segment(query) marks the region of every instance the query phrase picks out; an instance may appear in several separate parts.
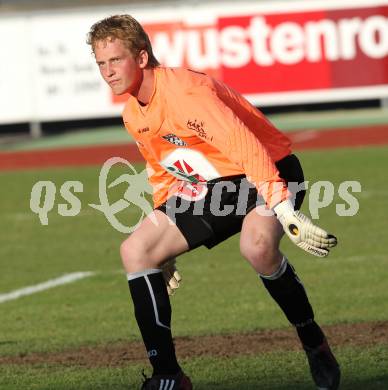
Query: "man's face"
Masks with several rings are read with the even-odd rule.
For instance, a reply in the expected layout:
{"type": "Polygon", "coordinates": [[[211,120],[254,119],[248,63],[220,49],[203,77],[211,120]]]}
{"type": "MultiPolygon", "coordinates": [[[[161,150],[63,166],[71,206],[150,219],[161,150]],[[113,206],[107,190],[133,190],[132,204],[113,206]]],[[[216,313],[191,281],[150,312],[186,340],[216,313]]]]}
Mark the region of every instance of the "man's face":
{"type": "Polygon", "coordinates": [[[141,54],[138,58],[134,58],[133,54],[125,47],[123,41],[119,39],[108,39],[106,40],[96,42],[94,49],[95,58],[101,74],[112,90],[115,95],[120,95],[125,93],[136,94],[142,81],[142,70],[145,68],[144,59],[141,54]]]}

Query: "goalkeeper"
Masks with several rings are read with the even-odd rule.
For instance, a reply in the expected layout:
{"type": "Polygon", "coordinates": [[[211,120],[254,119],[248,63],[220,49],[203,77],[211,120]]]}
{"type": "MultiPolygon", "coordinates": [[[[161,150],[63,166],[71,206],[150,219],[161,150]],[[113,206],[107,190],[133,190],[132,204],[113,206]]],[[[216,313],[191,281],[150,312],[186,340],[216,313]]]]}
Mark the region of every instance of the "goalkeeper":
{"type": "Polygon", "coordinates": [[[177,362],[171,331],[171,308],[167,288],[174,289],[179,285],[179,275],[175,272],[174,257],[203,245],[211,248],[240,231],[240,251],[264,284],[269,293],[294,327],[307,356],[313,379],[318,389],[338,389],[340,375],[339,365],[331,352],[324,334],[314,319],[314,314],[303,286],[289,260],[278,248],[284,232],[300,248],[315,256],[324,257],[337,242],[335,237],[315,225],[299,209],[305,196],[303,171],[298,159],[291,151],[289,139],[272,125],[264,115],[239,94],[221,82],[207,75],[189,70],[162,67],[154,57],[149,39],[140,24],[129,15],[116,15],[100,21],[93,25],[88,36],[100,73],[115,95],[130,94],[123,113],[124,124],[136,142],[147,163],[150,183],[153,187],[154,210],[121,245],[121,255],[135,309],[135,314],[153,370],[153,376],[145,381],[142,389],[191,389],[191,383],[177,362]]]}

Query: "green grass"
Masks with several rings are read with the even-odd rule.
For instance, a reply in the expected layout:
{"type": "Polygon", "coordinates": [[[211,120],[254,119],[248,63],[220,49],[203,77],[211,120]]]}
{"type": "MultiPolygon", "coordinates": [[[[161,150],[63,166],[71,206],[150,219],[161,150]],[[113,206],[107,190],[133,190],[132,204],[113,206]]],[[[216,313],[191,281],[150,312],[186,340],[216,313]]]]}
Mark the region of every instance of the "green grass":
{"type": "MultiPolygon", "coordinates": [[[[55,278],[66,273],[81,271],[95,271],[95,276],[13,301],[0,304],[0,355],[15,355],[39,351],[59,351],[80,346],[139,339],[139,333],[134,320],[125,277],[120,270],[119,245],[126,235],[115,231],[100,212],[89,207],[87,203],[98,203],[98,168],[67,168],[0,174],[2,190],[0,197],[0,227],[1,231],[0,260],[1,277],[0,294],[55,278]],[[59,197],[59,187],[65,180],[78,180],[84,183],[84,192],[78,195],[82,203],[82,212],[76,217],[61,217],[55,208],[49,214],[49,226],[43,226],[29,208],[31,188],[37,180],[52,180],[58,187],[56,204],[65,202],[59,197]]],[[[326,260],[317,259],[305,254],[284,238],[282,247],[296,268],[307,289],[320,323],[327,324],[388,320],[388,294],[386,274],[388,263],[385,245],[388,184],[385,169],[388,163],[388,147],[369,148],[300,153],[307,180],[330,180],[337,186],[344,180],[359,180],[363,191],[355,195],[361,205],[355,217],[338,217],[334,204],[343,202],[337,194],[332,205],[320,211],[320,224],[339,236],[339,245],[326,260]]],[[[202,248],[179,257],[179,268],[184,279],[181,288],[172,300],[174,312],[173,325],[175,335],[201,335],[286,327],[287,323],[238,251],[237,235],[211,251],[202,248]]],[[[197,389],[262,389],[312,388],[301,354],[286,353],[227,359],[194,359],[184,363],[195,380],[197,389]]],[[[0,366],[0,389],[122,389],[129,383],[136,388],[140,367],[92,369],[41,365],[34,367],[0,366]]],[[[343,389],[382,389],[388,387],[387,348],[353,349],[349,347],[339,351],[348,378],[343,389]]],[[[139,216],[138,210],[130,208],[119,215],[120,221],[135,221],[139,216]]],[[[113,191],[111,201],[120,199],[126,188],[124,184],[113,191]]],[[[308,198],[303,209],[308,212],[308,198]]],[[[117,177],[121,170],[113,172],[117,177]]]]}
{"type": "MultiPolygon", "coordinates": [[[[313,384],[310,378],[304,355],[300,352],[266,353],[258,356],[247,356],[224,359],[216,359],[208,357],[184,360],[182,366],[195,383],[195,390],[237,390],[241,389],[252,390],[260,389],[267,390],[286,390],[290,389],[309,390],[313,388],[313,384]]],[[[101,368],[89,369],[77,367],[65,367],[54,365],[38,365],[33,367],[5,366],[0,368],[0,388],[11,390],[39,390],[118,389],[139,389],[142,382],[141,372],[145,368],[139,364],[116,368],[101,368]]],[[[347,348],[336,353],[342,367],[342,380],[341,389],[346,390],[365,390],[363,389],[385,390],[388,382],[388,368],[385,363],[388,357],[388,347],[376,347],[367,349],[353,348],[347,348]]]]}

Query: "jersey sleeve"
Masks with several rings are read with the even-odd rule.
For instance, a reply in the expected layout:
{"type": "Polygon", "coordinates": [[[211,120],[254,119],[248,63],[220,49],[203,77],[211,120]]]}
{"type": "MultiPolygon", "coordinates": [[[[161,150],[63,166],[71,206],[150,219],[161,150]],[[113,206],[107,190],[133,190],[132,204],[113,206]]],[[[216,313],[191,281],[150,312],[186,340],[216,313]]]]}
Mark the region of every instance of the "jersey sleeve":
{"type": "Polygon", "coordinates": [[[264,146],[254,134],[240,119],[217,95],[216,91],[207,85],[200,85],[181,92],[181,96],[176,99],[176,113],[185,124],[187,129],[221,152],[227,158],[242,168],[250,182],[255,185],[258,191],[263,197],[268,207],[272,207],[291,196],[284,181],[279,177],[279,173],[273,161],[264,146]]]}

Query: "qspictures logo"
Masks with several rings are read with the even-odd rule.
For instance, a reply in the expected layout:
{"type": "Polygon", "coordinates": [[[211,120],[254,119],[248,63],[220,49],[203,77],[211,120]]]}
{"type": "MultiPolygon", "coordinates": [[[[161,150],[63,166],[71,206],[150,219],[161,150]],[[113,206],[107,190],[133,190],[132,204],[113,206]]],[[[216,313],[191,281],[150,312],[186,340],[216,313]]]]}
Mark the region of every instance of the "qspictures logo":
{"type": "MultiPolygon", "coordinates": [[[[86,206],[102,213],[111,227],[122,233],[130,234],[137,228],[144,218],[152,213],[153,205],[148,199],[153,191],[148,182],[148,175],[146,169],[138,172],[131,163],[121,157],[113,157],[105,162],[100,171],[98,181],[98,193],[99,203],[90,203],[86,206]],[[125,210],[132,211],[135,209],[137,217],[129,223],[124,224],[117,215],[125,210]],[[125,189],[118,200],[112,201],[109,194],[111,190],[120,185],[125,189]],[[111,169],[119,164],[126,171],[111,180],[109,180],[117,171],[111,169]]],[[[320,181],[313,183],[307,181],[303,183],[288,183],[289,190],[294,194],[303,189],[307,189],[307,201],[311,218],[318,219],[320,210],[333,204],[335,198],[339,199],[334,206],[338,216],[354,216],[359,210],[359,200],[352,194],[361,192],[361,184],[357,181],[345,181],[336,186],[328,181],[320,181]]],[[[42,225],[49,225],[49,212],[55,212],[55,204],[58,215],[65,217],[75,217],[80,214],[83,204],[76,194],[84,192],[84,184],[80,181],[74,180],[64,182],[59,189],[59,195],[62,199],[60,203],[56,203],[57,197],[57,186],[53,181],[47,180],[35,183],[31,190],[30,205],[31,211],[37,215],[42,225]]],[[[233,212],[244,215],[247,206],[249,189],[255,186],[245,179],[245,183],[240,188],[237,204],[233,205],[222,203],[222,194],[237,191],[235,183],[227,180],[218,182],[212,186],[209,202],[210,212],[215,216],[225,216],[233,212]]],[[[173,222],[177,214],[187,211],[190,202],[179,202],[179,198],[186,199],[191,192],[192,200],[196,199],[194,192],[187,191],[187,187],[193,184],[189,179],[190,178],[180,180],[168,189],[169,199],[167,203],[168,215],[173,222]]],[[[196,201],[193,214],[202,215],[204,211],[204,202],[196,201]]],[[[261,215],[272,216],[273,212],[265,208],[256,208],[261,215]]],[[[198,182],[197,184],[207,188],[207,182],[198,182]]],[[[257,203],[262,202],[262,198],[258,196],[257,203]]],[[[117,200],[118,189],[114,195],[117,200]]]]}
{"type": "MultiPolygon", "coordinates": [[[[118,157],[113,157],[105,162],[99,174],[98,194],[100,203],[97,204],[89,203],[88,206],[104,214],[109,224],[117,231],[128,234],[134,231],[144,218],[147,215],[153,210],[151,203],[147,200],[146,194],[152,194],[152,188],[148,183],[146,170],[139,172],[125,159],[118,157]],[[140,210],[141,215],[135,223],[129,226],[122,223],[116,215],[129,207],[135,207],[140,210]],[[127,184],[127,188],[122,195],[122,198],[111,203],[108,194],[109,190],[123,183],[127,184]],[[123,165],[127,167],[127,173],[122,174],[108,184],[108,178],[112,168],[117,165],[123,165]]],[[[57,186],[51,181],[38,181],[32,188],[30,200],[30,209],[37,214],[42,225],[48,225],[49,221],[49,212],[54,210],[57,192],[57,186]]],[[[82,193],[84,189],[83,183],[79,181],[67,181],[61,185],[59,192],[61,197],[68,203],[59,203],[57,207],[58,214],[64,217],[77,216],[81,211],[82,205],[81,201],[74,193],[82,193]]]]}

